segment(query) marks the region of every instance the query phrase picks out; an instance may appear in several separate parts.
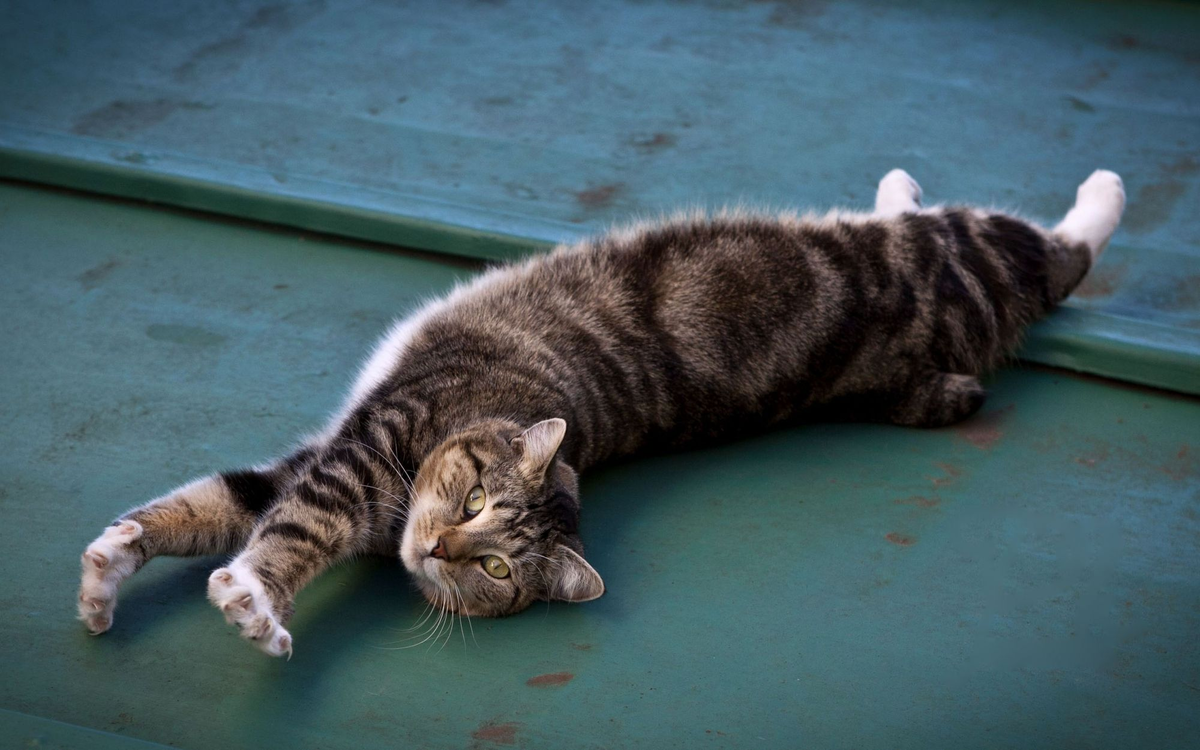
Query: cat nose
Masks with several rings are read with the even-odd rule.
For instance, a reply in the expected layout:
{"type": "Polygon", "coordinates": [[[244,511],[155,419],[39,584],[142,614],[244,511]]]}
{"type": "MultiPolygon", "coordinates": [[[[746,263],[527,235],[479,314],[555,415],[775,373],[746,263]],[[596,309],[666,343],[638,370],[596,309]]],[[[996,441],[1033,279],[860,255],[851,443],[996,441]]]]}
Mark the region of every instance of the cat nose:
{"type": "Polygon", "coordinates": [[[448,551],[443,538],[439,537],[436,545],[428,555],[439,559],[448,560],[449,556],[448,551]]]}

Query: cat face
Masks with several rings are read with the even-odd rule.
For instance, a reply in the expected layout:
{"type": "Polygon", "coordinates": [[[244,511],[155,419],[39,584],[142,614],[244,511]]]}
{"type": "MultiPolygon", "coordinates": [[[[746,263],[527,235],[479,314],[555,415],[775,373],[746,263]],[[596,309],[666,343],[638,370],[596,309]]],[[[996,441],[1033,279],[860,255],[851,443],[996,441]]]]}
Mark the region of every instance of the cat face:
{"type": "Polygon", "coordinates": [[[563,419],[549,419],[524,430],[509,422],[486,422],[450,437],[434,450],[419,469],[401,548],[401,559],[433,606],[471,616],[500,616],[516,613],[538,600],[586,601],[599,597],[605,589],[599,574],[578,554],[581,547],[576,532],[579,510],[575,472],[554,457],[567,429],[563,419]]]}

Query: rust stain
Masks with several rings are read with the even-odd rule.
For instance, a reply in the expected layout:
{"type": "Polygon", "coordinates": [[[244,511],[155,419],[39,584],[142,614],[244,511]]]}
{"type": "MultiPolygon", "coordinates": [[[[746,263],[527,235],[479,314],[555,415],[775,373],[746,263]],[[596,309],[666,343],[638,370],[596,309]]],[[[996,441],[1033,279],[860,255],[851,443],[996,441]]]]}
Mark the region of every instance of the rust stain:
{"type": "Polygon", "coordinates": [[[1163,167],[1162,171],[1167,174],[1172,175],[1177,175],[1190,176],[1200,172],[1200,162],[1190,156],[1185,156],[1163,167]]]}
{"type": "Polygon", "coordinates": [[[676,137],[668,133],[658,132],[648,137],[634,137],[629,140],[629,144],[644,153],[649,153],[675,145],[676,141],[676,137]]]}
{"type": "Polygon", "coordinates": [[[1134,36],[1130,34],[1120,34],[1110,39],[1109,46],[1116,49],[1132,49],[1140,46],[1139,40],[1134,36]]]}
{"type": "Polygon", "coordinates": [[[497,744],[512,745],[516,744],[516,734],[521,725],[515,722],[496,723],[492,722],[485,722],[476,730],[472,733],[472,737],[477,740],[491,742],[497,744]]]}
{"type": "Polygon", "coordinates": [[[901,546],[912,546],[916,541],[915,537],[894,532],[890,532],[884,536],[888,541],[901,546]]]}
{"type": "Polygon", "coordinates": [[[923,508],[930,508],[937,507],[940,503],[940,499],[921,496],[909,496],[911,497],[894,500],[894,504],[913,505],[923,508]]]}
{"type": "Polygon", "coordinates": [[[1188,444],[1183,444],[1173,458],[1160,467],[1161,471],[1171,478],[1177,481],[1181,481],[1185,479],[1190,475],[1194,473],[1194,459],[1191,453],[1191,446],[1188,444]]]}
{"type": "Polygon", "coordinates": [[[585,651],[591,650],[593,647],[593,645],[589,643],[570,643],[571,647],[576,650],[585,651]]]}
{"type": "Polygon", "coordinates": [[[569,672],[558,672],[539,675],[529,679],[526,683],[527,686],[540,688],[545,687],[552,687],[564,685],[574,679],[575,675],[569,672]]]}
{"type": "Polygon", "coordinates": [[[826,0],[775,0],[775,7],[766,20],[766,24],[770,26],[786,28],[812,29],[814,20],[824,13],[828,4],[826,0]]]}
{"type": "Polygon", "coordinates": [[[1127,265],[1115,265],[1098,268],[1089,273],[1072,293],[1072,295],[1079,298],[1088,299],[1107,297],[1114,293],[1127,273],[1127,265]]]}
{"type": "Polygon", "coordinates": [[[85,291],[91,290],[99,284],[115,269],[120,265],[120,261],[115,259],[111,259],[85,271],[77,279],[85,291]]]}
{"type": "Polygon", "coordinates": [[[1109,451],[1107,447],[1101,446],[1095,450],[1079,456],[1075,458],[1076,462],[1089,468],[1094,467],[1098,464],[1104,462],[1109,456],[1109,451]]]}
{"type": "Polygon", "coordinates": [[[1130,202],[1122,224],[1124,228],[1138,232],[1150,231],[1158,227],[1170,218],[1177,204],[1186,191],[1186,184],[1179,180],[1169,178],[1145,185],[1138,192],[1136,199],[1130,202]]]}
{"type": "Polygon", "coordinates": [[[579,204],[590,209],[601,208],[610,205],[614,197],[622,188],[622,183],[614,183],[591,188],[573,193],[579,204]]]}
{"type": "Polygon", "coordinates": [[[962,474],[962,470],[953,464],[939,462],[934,464],[944,472],[945,476],[933,478],[931,481],[935,487],[942,487],[954,483],[962,474]]]}
{"type": "Polygon", "coordinates": [[[1185,309],[1189,310],[1200,304],[1200,274],[1192,274],[1179,278],[1173,279],[1154,291],[1153,299],[1156,307],[1171,309],[1185,309]]]}
{"type": "Polygon", "coordinates": [[[983,414],[979,414],[953,429],[961,439],[982,450],[989,450],[1004,434],[1001,427],[1008,414],[1014,410],[1015,405],[1011,404],[1002,409],[983,414]]]}
{"type": "Polygon", "coordinates": [[[82,115],[72,125],[71,132],[75,134],[108,137],[126,136],[161,122],[177,110],[180,106],[178,102],[165,99],[146,101],[116,100],[82,115]]]}
{"type": "Polygon", "coordinates": [[[1071,105],[1074,110],[1087,113],[1093,113],[1096,111],[1095,107],[1086,101],[1078,97],[1072,95],[1068,95],[1063,98],[1071,105]]]}

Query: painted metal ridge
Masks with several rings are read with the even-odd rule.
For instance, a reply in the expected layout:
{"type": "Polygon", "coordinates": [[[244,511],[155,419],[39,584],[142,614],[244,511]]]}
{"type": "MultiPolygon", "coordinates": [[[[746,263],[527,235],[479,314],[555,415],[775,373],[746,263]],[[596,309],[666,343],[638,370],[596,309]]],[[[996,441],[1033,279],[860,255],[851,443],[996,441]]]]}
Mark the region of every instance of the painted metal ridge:
{"type": "Polygon", "coordinates": [[[1018,355],[1022,360],[1200,396],[1200,333],[1073,307],[1068,303],[1032,327],[1018,355]]]}
{"type": "MultiPolygon", "coordinates": [[[[163,152],[132,151],[124,144],[35,131],[0,122],[0,176],[191,209],[381,243],[484,260],[510,260],[546,250],[558,243],[575,241],[588,234],[589,227],[452,204],[418,196],[272,172],[263,169],[163,152]]],[[[1069,303],[1032,328],[1018,356],[1029,361],[1200,396],[1200,332],[1071,307],[1069,303]]]]}
{"type": "Polygon", "coordinates": [[[127,144],[36,131],[0,122],[0,176],[227,215],[405,247],[487,260],[506,260],[531,254],[585,236],[587,228],[492,210],[484,210],[394,191],[385,191],[155,150],[131,150],[127,144]]]}
{"type": "Polygon", "coordinates": [[[92,750],[144,750],[167,749],[167,745],[123,735],[0,708],[0,736],[13,747],[46,748],[88,748],[92,750]]]}

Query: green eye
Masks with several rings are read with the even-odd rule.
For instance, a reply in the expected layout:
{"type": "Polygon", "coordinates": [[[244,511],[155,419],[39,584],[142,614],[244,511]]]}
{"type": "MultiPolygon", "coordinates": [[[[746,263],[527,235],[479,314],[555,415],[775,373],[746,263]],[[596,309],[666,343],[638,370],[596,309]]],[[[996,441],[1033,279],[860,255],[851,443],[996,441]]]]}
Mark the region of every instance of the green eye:
{"type": "Polygon", "coordinates": [[[470,492],[464,506],[464,509],[467,515],[472,516],[476,515],[485,507],[486,494],[482,486],[476,486],[470,492]]]}
{"type": "Polygon", "coordinates": [[[508,566],[499,556],[491,555],[483,558],[482,563],[484,570],[493,577],[499,579],[507,578],[511,574],[508,566]]]}

